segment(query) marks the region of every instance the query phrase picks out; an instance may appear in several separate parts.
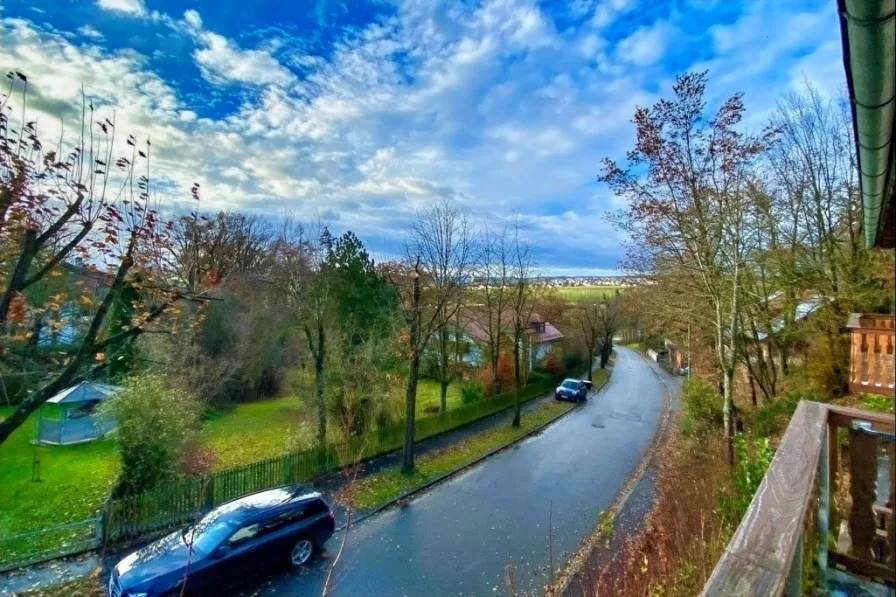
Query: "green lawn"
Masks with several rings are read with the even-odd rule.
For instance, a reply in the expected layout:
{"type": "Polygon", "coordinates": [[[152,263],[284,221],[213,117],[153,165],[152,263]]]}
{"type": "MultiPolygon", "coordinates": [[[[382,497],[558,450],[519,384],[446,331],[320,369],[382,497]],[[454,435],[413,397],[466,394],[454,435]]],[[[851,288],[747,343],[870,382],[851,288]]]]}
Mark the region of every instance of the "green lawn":
{"type": "Polygon", "coordinates": [[[211,414],[203,425],[202,436],[204,443],[213,449],[217,456],[216,468],[227,468],[277,456],[302,445],[303,441],[311,440],[316,432],[316,426],[307,421],[312,413],[305,412],[301,399],[294,396],[261,400],[240,404],[230,410],[211,414]]]}
{"type": "Polygon", "coordinates": [[[617,289],[621,292],[625,291],[622,287],[604,286],[573,286],[569,287],[558,287],[556,288],[563,297],[569,301],[573,302],[590,299],[597,299],[603,296],[610,295],[614,295],[617,289]]]}
{"type": "MultiPolygon", "coordinates": [[[[87,519],[99,509],[113,484],[119,465],[114,439],[109,439],[73,446],[33,446],[34,424],[32,418],[0,446],[0,537],[57,524],[87,519]],[[40,460],[40,482],[32,482],[32,465],[35,454],[40,460]]],[[[302,419],[301,402],[298,397],[285,397],[242,404],[229,411],[212,414],[204,424],[201,437],[217,454],[216,468],[224,468],[276,456],[290,449],[293,437],[300,433],[306,435],[315,433],[311,425],[299,425],[302,419]]],[[[0,407],[0,417],[5,416],[12,410],[8,407],[0,407]]]]}
{"type": "MultiPolygon", "coordinates": [[[[7,441],[0,445],[0,536],[54,524],[85,519],[93,515],[110,489],[119,467],[113,440],[106,440],[69,447],[35,447],[30,442],[34,435],[33,418],[13,433],[7,441]],[[32,468],[35,455],[39,460],[40,482],[32,482],[32,468]]],[[[0,416],[5,417],[12,409],[4,406],[0,411],[0,416]]]]}
{"type": "MultiPolygon", "coordinates": [[[[424,409],[428,406],[440,406],[440,384],[437,380],[423,379],[418,382],[416,406],[417,417],[424,416],[424,409]]],[[[462,404],[462,392],[463,382],[454,382],[449,385],[447,395],[447,404],[448,410],[462,404]]]]}

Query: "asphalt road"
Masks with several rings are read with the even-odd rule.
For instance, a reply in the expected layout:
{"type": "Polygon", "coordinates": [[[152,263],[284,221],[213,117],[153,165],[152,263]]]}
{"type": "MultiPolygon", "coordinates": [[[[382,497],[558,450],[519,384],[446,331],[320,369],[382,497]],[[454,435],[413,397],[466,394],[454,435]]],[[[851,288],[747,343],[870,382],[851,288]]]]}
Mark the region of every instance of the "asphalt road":
{"type": "MultiPolygon", "coordinates": [[[[351,528],[341,560],[334,568],[330,594],[340,596],[406,596],[509,595],[508,569],[512,570],[513,586],[519,594],[538,594],[549,579],[551,558],[555,570],[561,568],[598,521],[599,513],[612,503],[638,465],[662,419],[667,374],[630,349],[619,347],[611,380],[600,393],[547,429],[398,507],[384,511],[351,528]]],[[[327,542],[327,551],[307,568],[275,575],[244,588],[239,595],[288,596],[320,595],[332,560],[343,537],[339,533],[327,542]]]]}

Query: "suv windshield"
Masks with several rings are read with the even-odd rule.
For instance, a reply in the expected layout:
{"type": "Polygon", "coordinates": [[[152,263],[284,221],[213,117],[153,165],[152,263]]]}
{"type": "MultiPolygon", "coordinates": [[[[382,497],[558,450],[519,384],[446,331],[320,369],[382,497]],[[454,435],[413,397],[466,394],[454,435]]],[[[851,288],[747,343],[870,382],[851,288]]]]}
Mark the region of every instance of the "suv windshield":
{"type": "Polygon", "coordinates": [[[579,386],[579,382],[574,380],[565,380],[562,384],[563,388],[576,390],[579,386]]]}

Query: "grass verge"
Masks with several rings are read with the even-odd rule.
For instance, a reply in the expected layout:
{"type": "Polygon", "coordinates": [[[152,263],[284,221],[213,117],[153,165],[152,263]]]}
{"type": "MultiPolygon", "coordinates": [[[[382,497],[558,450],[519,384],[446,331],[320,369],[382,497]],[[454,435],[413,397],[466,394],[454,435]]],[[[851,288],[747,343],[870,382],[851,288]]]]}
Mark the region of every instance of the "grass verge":
{"type": "MultiPolygon", "coordinates": [[[[522,437],[560,414],[574,407],[571,403],[550,402],[523,415],[520,428],[503,425],[481,432],[453,445],[421,457],[417,460],[415,471],[411,474],[402,473],[399,466],[391,467],[358,482],[352,496],[355,507],[361,510],[369,510],[396,497],[477,459],[491,451],[522,437]]],[[[336,499],[347,500],[349,496],[341,495],[336,499]]]]}
{"type": "Polygon", "coordinates": [[[19,597],[105,597],[106,594],[103,585],[96,579],[88,578],[75,579],[51,586],[26,591],[19,594],[19,597]]]}

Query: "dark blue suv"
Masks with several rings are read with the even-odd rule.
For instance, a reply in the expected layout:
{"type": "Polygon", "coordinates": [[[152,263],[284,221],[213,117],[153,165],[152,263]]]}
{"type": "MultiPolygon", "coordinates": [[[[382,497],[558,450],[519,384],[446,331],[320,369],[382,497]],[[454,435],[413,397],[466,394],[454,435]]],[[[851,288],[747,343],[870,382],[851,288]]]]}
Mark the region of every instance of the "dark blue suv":
{"type": "Polygon", "coordinates": [[[575,402],[581,402],[586,400],[590,383],[584,380],[572,379],[566,379],[555,389],[555,399],[560,400],[567,400],[575,402]]]}
{"type": "Polygon", "coordinates": [[[108,589],[109,597],[166,597],[178,595],[186,582],[186,594],[222,594],[221,589],[234,584],[249,576],[248,571],[260,571],[279,562],[299,566],[305,564],[319,547],[333,534],[335,528],[334,513],[321,494],[299,486],[289,486],[249,495],[219,506],[196,523],[142,548],[119,562],[112,571],[108,589]]]}

